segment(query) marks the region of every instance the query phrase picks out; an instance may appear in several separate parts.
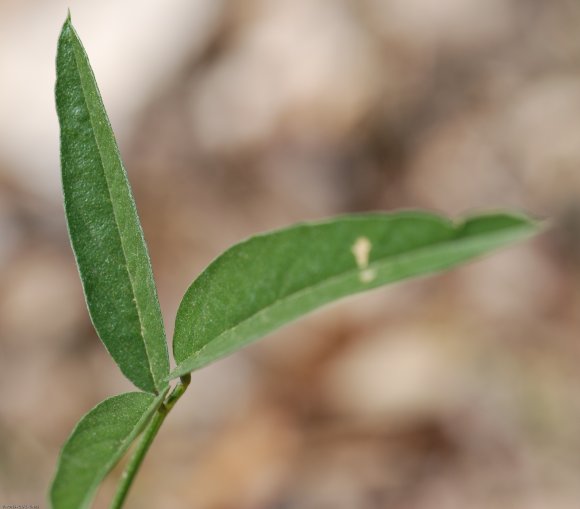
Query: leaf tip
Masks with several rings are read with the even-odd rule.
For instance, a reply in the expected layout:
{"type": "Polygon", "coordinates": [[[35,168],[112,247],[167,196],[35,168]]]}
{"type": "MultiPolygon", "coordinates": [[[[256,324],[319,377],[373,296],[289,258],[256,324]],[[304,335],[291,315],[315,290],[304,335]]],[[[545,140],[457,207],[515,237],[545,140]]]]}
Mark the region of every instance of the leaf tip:
{"type": "Polygon", "coordinates": [[[68,36],[74,29],[72,23],[70,9],[71,8],[67,9],[67,15],[62,27],[60,36],[60,40],[62,40],[68,36]]]}

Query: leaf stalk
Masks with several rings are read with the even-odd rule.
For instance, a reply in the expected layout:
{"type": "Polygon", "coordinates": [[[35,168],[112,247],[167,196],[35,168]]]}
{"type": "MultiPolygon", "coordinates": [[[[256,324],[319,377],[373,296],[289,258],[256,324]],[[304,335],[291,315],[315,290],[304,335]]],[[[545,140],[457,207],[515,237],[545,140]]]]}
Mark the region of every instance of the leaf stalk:
{"type": "Polygon", "coordinates": [[[145,457],[162,424],[172,408],[184,393],[189,385],[191,377],[190,375],[182,376],[180,381],[174,388],[165,401],[161,404],[145,429],[138,444],[128,462],[123,472],[113,499],[110,509],[121,509],[127,497],[129,491],[145,457]]]}

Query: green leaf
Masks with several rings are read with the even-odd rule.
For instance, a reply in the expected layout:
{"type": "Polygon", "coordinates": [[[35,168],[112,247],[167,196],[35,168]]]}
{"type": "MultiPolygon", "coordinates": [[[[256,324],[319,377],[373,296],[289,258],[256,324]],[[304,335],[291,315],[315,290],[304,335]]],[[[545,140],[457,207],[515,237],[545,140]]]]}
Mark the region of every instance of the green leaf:
{"type": "Polygon", "coordinates": [[[316,308],[339,298],[392,282],[445,269],[538,232],[537,224],[523,217],[501,214],[474,217],[457,224],[433,214],[409,211],[392,214],[381,213],[347,216],[318,223],[304,224],[254,237],[233,247],[217,258],[188,289],[180,305],[176,318],[173,348],[178,365],[170,377],[176,377],[201,367],[235,351],[252,341],[316,308]]]}
{"type": "Polygon", "coordinates": [[[56,475],[51,486],[50,499],[53,509],[79,509],[88,508],[101,481],[120,459],[162,402],[167,390],[156,397],[150,394],[139,392],[126,393],[105,400],[90,411],[80,420],[63,447],[58,464],[56,475]]]}
{"type": "Polygon", "coordinates": [[[111,127],[86,54],[69,18],[64,24],[58,44],[57,63],[56,101],[61,130],[61,163],[66,215],[70,237],[80,274],[91,319],[99,336],[122,371],[136,386],[154,394],[165,387],[169,364],[165,334],[150,263],[135,205],[111,127]]]}

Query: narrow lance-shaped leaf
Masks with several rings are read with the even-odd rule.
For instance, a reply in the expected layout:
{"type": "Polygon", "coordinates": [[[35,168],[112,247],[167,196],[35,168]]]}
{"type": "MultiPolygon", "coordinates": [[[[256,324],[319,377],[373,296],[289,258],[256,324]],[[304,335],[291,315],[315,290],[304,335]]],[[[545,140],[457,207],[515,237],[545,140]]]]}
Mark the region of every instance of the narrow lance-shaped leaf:
{"type": "Polygon", "coordinates": [[[158,396],[140,392],[125,393],[105,400],[90,411],[81,419],[64,445],[60,457],[56,474],[51,487],[50,498],[53,509],[83,509],[89,507],[99,484],[120,459],[162,402],[167,390],[158,396]]]}
{"type": "Polygon", "coordinates": [[[65,23],[58,42],[57,65],[56,100],[61,130],[61,161],[65,208],[69,232],[92,321],[99,336],[122,371],[137,387],[149,392],[157,392],[164,387],[169,368],[167,348],[161,315],[149,259],[135,205],[111,127],[86,54],[69,18],[65,23]]]}
{"type": "Polygon", "coordinates": [[[176,377],[199,368],[237,350],[251,341],[320,306],[342,297],[392,282],[445,269],[538,232],[538,224],[520,216],[497,214],[472,217],[458,224],[433,214],[411,211],[391,214],[382,213],[348,216],[318,223],[304,224],[254,237],[233,247],[217,258],[187,290],[177,313],[173,349],[178,365],[170,377],[176,377]]]}

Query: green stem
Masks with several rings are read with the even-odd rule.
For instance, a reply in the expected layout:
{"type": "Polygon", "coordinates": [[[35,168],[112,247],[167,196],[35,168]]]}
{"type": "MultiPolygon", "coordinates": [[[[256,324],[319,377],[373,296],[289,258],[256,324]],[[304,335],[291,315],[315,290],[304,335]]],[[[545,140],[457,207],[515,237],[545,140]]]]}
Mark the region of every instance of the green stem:
{"type": "Polygon", "coordinates": [[[135,450],[129,460],[123,472],[113,500],[110,509],[120,509],[125,501],[130,488],[146,454],[166,417],[177,401],[183,394],[187,388],[190,382],[190,375],[184,375],[175,387],[164,403],[163,402],[145,429],[135,450]]]}

